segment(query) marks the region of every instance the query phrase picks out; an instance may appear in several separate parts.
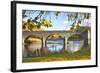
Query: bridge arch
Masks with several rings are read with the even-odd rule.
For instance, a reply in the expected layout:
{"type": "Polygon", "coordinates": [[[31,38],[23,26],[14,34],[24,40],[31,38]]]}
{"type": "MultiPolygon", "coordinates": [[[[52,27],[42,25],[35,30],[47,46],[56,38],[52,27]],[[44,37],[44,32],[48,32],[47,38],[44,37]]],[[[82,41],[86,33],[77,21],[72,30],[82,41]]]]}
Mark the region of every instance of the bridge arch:
{"type": "Polygon", "coordinates": [[[83,47],[84,43],[84,39],[82,35],[80,34],[74,34],[70,36],[67,41],[67,51],[71,52],[75,52],[79,50],[83,47]]]}
{"type": "Polygon", "coordinates": [[[46,37],[45,44],[48,50],[48,51],[53,52],[59,52],[63,50],[64,50],[65,46],[64,40],[65,42],[65,36],[61,36],[63,35],[56,33],[52,33],[54,34],[51,34],[46,37]]]}
{"type": "Polygon", "coordinates": [[[37,32],[23,32],[23,38],[25,39],[29,37],[27,36],[32,36],[30,35],[35,36],[41,38],[42,42],[42,46],[43,52],[45,52],[46,53],[48,51],[46,46],[46,41],[48,37],[52,34],[58,34],[62,37],[64,37],[64,47],[66,52],[67,50],[67,46],[68,38],[74,35],[75,34],[81,34],[78,32],[73,32],[73,33],[69,31],[39,31],[41,32],[35,31],[37,32]],[[47,51],[46,51],[46,50],[47,50],[47,51]]]}
{"type": "Polygon", "coordinates": [[[33,54],[38,55],[41,53],[42,45],[42,38],[38,36],[34,35],[29,35],[23,40],[24,42],[24,44],[23,53],[28,55],[29,56],[33,54]]]}

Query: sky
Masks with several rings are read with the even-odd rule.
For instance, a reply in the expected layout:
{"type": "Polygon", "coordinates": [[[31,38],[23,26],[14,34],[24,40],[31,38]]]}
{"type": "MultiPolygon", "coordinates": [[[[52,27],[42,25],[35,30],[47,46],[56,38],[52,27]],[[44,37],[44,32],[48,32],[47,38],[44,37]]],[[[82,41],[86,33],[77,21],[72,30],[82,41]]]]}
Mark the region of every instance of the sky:
{"type": "MultiPolygon", "coordinates": [[[[66,14],[65,13],[67,12],[61,12],[58,17],[57,19],[56,16],[55,16],[53,11],[49,11],[51,12],[44,18],[52,21],[52,25],[54,26],[48,28],[44,27],[41,28],[44,28],[46,30],[69,30],[71,26],[71,25],[73,22],[72,21],[70,22],[69,23],[68,18],[66,14]]],[[[28,21],[26,20],[31,18],[34,19],[34,17],[36,17],[39,13],[39,11],[36,11],[34,14],[33,11],[29,10],[27,10],[25,14],[26,15],[28,16],[24,18],[23,21],[28,21]]],[[[83,26],[90,26],[90,20],[88,21],[86,20],[79,25],[83,26]]]]}

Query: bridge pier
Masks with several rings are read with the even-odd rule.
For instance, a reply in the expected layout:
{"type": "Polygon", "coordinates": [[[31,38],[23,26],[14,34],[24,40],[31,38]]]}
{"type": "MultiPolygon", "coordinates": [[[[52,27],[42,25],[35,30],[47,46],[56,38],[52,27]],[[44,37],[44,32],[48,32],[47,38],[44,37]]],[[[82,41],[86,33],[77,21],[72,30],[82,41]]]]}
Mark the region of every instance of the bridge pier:
{"type": "Polygon", "coordinates": [[[88,30],[88,45],[91,45],[91,32],[92,31],[88,30]]]}
{"type": "Polygon", "coordinates": [[[43,37],[42,49],[43,53],[46,54],[48,53],[48,50],[46,44],[46,37],[43,37]]]}
{"type": "Polygon", "coordinates": [[[47,38],[43,37],[43,48],[47,47],[46,46],[46,39],[47,38]]]}
{"type": "Polygon", "coordinates": [[[48,52],[48,49],[46,44],[46,40],[49,35],[54,34],[58,34],[62,36],[63,37],[65,37],[64,44],[64,50],[67,51],[68,50],[67,46],[68,46],[67,42],[69,37],[74,34],[75,34],[77,33],[72,33],[69,31],[44,31],[46,32],[41,31],[31,32],[26,31],[28,32],[24,31],[23,32],[22,34],[24,39],[28,37],[30,35],[34,35],[38,37],[42,38],[42,51],[44,52],[48,52]]]}
{"type": "Polygon", "coordinates": [[[67,51],[67,38],[65,36],[65,51],[67,51]]]}

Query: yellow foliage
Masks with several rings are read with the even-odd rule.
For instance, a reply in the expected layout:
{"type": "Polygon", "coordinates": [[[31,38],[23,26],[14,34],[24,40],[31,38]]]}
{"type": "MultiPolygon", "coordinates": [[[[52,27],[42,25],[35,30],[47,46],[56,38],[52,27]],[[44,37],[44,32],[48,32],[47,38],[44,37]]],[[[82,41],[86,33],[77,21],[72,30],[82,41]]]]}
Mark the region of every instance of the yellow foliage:
{"type": "Polygon", "coordinates": [[[72,32],[74,32],[74,27],[71,27],[70,30],[72,32]]]}
{"type": "Polygon", "coordinates": [[[44,29],[42,28],[37,28],[37,24],[32,22],[27,22],[22,24],[24,25],[22,26],[23,28],[22,27],[23,31],[44,31],[44,29]]]}
{"type": "Polygon", "coordinates": [[[76,30],[79,30],[80,27],[79,22],[76,26],[76,30]]]}
{"type": "Polygon", "coordinates": [[[51,27],[52,25],[50,20],[42,19],[41,22],[42,26],[51,27]]]}

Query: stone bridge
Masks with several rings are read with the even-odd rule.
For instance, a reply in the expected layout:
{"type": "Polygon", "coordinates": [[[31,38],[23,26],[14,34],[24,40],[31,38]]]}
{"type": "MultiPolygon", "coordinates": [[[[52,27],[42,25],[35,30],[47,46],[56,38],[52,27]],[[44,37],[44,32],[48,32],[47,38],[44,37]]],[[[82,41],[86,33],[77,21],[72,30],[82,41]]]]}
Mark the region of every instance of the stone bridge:
{"type": "Polygon", "coordinates": [[[67,50],[67,41],[69,37],[75,34],[81,34],[77,32],[73,32],[73,33],[69,31],[37,31],[33,32],[23,31],[23,39],[24,39],[29,36],[32,35],[34,35],[38,37],[42,38],[43,42],[42,44],[42,48],[45,48],[46,46],[46,40],[49,35],[54,34],[58,34],[63,37],[64,37],[65,41],[64,40],[65,46],[64,44],[64,49],[67,50]]]}

